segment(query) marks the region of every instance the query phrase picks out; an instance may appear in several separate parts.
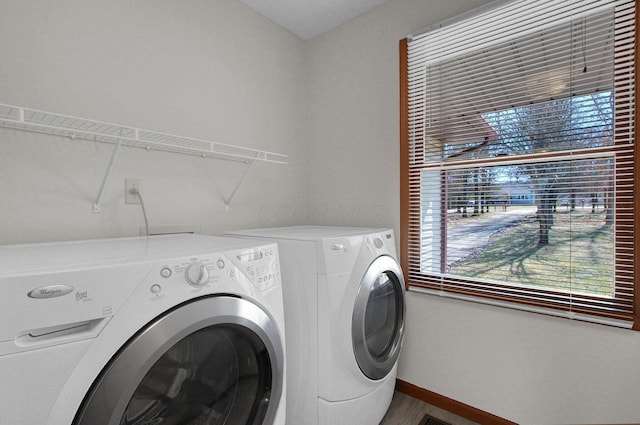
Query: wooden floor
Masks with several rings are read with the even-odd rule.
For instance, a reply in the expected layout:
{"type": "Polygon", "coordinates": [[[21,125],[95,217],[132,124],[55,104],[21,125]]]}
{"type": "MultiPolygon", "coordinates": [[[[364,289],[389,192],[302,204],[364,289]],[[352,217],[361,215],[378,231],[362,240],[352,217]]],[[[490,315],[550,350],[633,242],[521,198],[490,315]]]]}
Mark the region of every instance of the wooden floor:
{"type": "Polygon", "coordinates": [[[418,425],[426,413],[433,417],[449,423],[452,425],[477,425],[476,423],[463,418],[411,397],[407,395],[396,391],[392,400],[390,408],[380,424],[381,425],[418,425]]]}

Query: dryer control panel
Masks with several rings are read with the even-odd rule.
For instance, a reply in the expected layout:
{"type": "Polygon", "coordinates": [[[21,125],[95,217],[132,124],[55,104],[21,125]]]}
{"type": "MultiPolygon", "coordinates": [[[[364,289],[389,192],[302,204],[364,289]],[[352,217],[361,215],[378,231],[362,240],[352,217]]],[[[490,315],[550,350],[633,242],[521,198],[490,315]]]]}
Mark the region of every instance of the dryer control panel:
{"type": "Polygon", "coordinates": [[[390,229],[378,232],[356,235],[351,235],[331,237],[324,238],[320,240],[321,248],[318,252],[318,273],[323,274],[343,273],[350,272],[358,257],[363,254],[369,256],[377,256],[386,254],[396,257],[395,243],[392,230],[390,229]]]}

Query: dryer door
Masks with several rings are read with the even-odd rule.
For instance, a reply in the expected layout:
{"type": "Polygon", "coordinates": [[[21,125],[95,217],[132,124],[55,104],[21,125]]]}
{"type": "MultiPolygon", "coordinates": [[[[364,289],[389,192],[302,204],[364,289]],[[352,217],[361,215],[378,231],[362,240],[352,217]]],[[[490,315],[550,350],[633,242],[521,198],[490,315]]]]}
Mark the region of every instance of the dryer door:
{"type": "Polygon", "coordinates": [[[268,314],[251,302],[231,296],[222,296],[201,299],[181,305],[150,323],[126,344],[96,380],[76,416],[73,425],[145,425],[156,424],[213,425],[224,424],[269,425],[273,423],[282,392],[284,363],[282,343],[276,325],[268,314]]]}
{"type": "Polygon", "coordinates": [[[357,363],[362,372],[370,379],[377,380],[385,377],[393,368],[399,355],[403,335],[405,310],[404,289],[404,278],[399,264],[390,256],[384,255],[375,259],[368,268],[361,282],[356,298],[352,320],[352,338],[354,351],[357,363]]]}

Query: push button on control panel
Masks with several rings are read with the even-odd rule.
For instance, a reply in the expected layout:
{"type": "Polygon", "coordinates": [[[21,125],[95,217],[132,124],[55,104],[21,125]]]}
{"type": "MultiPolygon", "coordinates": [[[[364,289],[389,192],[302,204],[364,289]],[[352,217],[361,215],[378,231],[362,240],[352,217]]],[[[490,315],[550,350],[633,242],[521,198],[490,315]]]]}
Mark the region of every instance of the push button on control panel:
{"type": "Polygon", "coordinates": [[[160,275],[164,278],[169,278],[172,274],[172,270],[168,267],[163,267],[160,271],[160,275]]]}

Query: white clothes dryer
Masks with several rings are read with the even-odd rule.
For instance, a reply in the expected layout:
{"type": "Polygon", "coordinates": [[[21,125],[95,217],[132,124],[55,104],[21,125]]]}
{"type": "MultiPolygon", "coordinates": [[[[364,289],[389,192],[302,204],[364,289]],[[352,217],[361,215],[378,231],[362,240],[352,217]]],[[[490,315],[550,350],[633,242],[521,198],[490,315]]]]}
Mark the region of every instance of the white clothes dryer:
{"type": "Polygon", "coordinates": [[[0,423],[10,425],[116,425],[180,424],[185,425],[284,425],[286,402],[283,302],[277,245],[263,241],[196,235],[172,235],[56,243],[0,246],[0,310],[3,318],[0,324],[0,423]]]}
{"type": "Polygon", "coordinates": [[[379,423],[389,406],[395,386],[396,366],[403,335],[405,310],[404,277],[397,261],[393,231],[388,229],[312,226],[290,227],[233,231],[226,234],[277,241],[280,250],[285,308],[287,359],[287,424],[292,425],[370,425],[379,423]]]}

